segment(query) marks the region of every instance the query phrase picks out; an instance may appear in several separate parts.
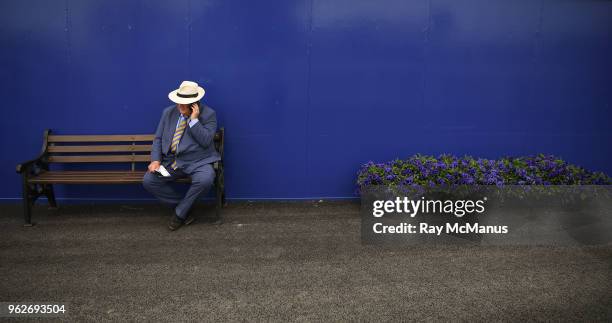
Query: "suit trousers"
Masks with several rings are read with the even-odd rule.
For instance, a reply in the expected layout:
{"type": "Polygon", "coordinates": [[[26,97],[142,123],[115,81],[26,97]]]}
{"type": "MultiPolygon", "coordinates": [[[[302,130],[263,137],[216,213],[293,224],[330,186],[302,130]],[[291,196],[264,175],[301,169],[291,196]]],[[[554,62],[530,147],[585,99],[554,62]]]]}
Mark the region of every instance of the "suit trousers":
{"type": "Polygon", "coordinates": [[[143,179],[143,187],[162,202],[170,205],[174,207],[176,216],[182,219],[186,218],[189,211],[198,198],[208,193],[213,184],[215,177],[215,172],[211,164],[206,164],[195,169],[190,173],[186,173],[180,168],[174,170],[170,167],[166,167],[171,176],[164,177],[155,173],[147,172],[143,179]],[[173,182],[184,177],[191,177],[191,183],[189,188],[184,196],[178,192],[173,186],[173,182]]]}

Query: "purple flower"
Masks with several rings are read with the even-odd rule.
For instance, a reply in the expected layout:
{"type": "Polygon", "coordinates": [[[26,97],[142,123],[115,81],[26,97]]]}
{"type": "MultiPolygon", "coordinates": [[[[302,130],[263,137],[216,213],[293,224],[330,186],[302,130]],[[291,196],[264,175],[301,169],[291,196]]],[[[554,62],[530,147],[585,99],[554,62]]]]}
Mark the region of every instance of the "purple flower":
{"type": "Polygon", "coordinates": [[[419,186],[416,182],[425,183],[429,185],[439,184],[460,185],[525,185],[531,184],[546,185],[612,185],[612,180],[607,174],[589,171],[581,167],[570,164],[551,155],[542,155],[519,157],[506,157],[496,160],[491,160],[466,156],[460,158],[450,155],[441,155],[437,157],[416,155],[404,160],[397,159],[386,163],[376,163],[369,161],[361,166],[357,174],[359,187],[382,184],[386,181],[401,180],[402,184],[419,186]]]}

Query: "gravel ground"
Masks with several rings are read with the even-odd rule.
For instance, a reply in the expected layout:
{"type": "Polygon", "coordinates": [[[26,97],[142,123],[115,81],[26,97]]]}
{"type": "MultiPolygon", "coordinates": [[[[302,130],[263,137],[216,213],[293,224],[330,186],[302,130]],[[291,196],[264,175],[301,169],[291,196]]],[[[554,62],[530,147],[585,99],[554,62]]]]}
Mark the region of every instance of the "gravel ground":
{"type": "Polygon", "coordinates": [[[0,205],[0,301],[49,301],[66,303],[69,320],[124,320],[157,321],[217,320],[224,321],[396,321],[400,320],[459,321],[612,321],[612,246],[588,247],[531,247],[417,246],[391,249],[360,244],[359,204],[352,202],[278,202],[274,203],[234,203],[225,208],[226,223],[219,226],[208,223],[214,208],[208,205],[198,205],[198,222],[171,233],[165,226],[171,211],[154,204],[136,205],[67,205],[54,212],[37,205],[34,210],[35,227],[22,227],[21,208],[17,205],[0,205]]]}

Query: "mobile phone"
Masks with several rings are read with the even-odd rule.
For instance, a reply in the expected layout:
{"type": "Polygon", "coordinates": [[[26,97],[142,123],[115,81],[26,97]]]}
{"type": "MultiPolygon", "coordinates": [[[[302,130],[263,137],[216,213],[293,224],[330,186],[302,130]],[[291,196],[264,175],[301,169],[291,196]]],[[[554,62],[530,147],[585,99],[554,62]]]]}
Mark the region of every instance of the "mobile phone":
{"type": "Polygon", "coordinates": [[[192,105],[195,104],[199,107],[198,108],[200,107],[200,101],[197,101],[189,105],[190,112],[194,112],[193,111],[192,105]]]}
{"type": "Polygon", "coordinates": [[[201,113],[201,108],[200,101],[197,101],[189,105],[189,112],[193,112],[192,104],[194,104],[198,106],[199,109],[200,107],[200,111],[201,113]]]}

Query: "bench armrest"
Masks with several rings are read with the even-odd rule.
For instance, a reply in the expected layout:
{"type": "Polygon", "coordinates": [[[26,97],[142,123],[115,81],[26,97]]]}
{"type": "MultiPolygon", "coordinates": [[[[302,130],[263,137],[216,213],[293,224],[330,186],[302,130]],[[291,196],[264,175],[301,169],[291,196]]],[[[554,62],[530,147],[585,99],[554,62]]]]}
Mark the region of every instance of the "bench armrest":
{"type": "Polygon", "coordinates": [[[21,163],[16,166],[16,172],[20,174],[26,172],[32,168],[33,166],[37,166],[42,167],[43,163],[44,165],[44,160],[45,154],[43,153],[36,158],[31,160],[26,161],[21,163]]]}
{"type": "Polygon", "coordinates": [[[51,131],[48,129],[44,131],[43,144],[41,152],[36,158],[21,163],[16,166],[16,172],[20,174],[28,172],[32,169],[33,166],[38,166],[40,169],[45,163],[44,161],[47,155],[47,151],[48,137],[51,131]]]}
{"type": "Polygon", "coordinates": [[[214,170],[218,170],[222,169],[223,165],[223,161],[221,160],[217,161],[216,160],[213,164],[213,168],[214,170]]]}

